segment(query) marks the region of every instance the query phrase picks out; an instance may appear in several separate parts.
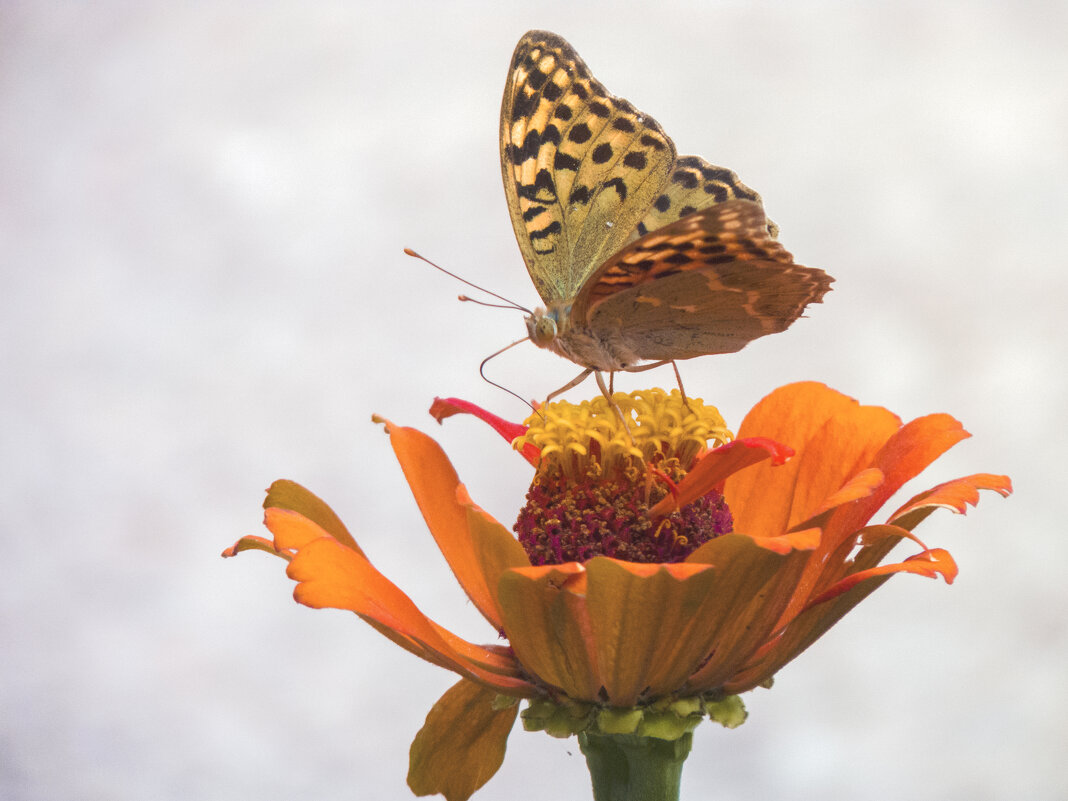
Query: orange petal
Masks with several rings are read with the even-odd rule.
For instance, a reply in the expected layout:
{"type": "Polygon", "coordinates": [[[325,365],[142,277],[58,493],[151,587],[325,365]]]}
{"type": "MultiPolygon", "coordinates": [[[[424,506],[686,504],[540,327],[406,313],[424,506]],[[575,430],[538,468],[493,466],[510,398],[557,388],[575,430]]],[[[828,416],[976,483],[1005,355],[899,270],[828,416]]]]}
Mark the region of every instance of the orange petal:
{"type": "MultiPolygon", "coordinates": [[[[835,511],[828,528],[847,536],[866,525],[875,512],[907,481],[915,477],[950,447],[970,436],[956,419],[946,414],[933,414],[911,421],[890,437],[873,460],[872,466],[882,471],[885,479],[871,494],[835,511]]],[[[830,539],[827,543],[828,548],[836,547],[830,539]]]]}
{"type": "Polygon", "coordinates": [[[495,628],[500,628],[500,619],[476,554],[467,524],[467,511],[457,494],[461,487],[457,474],[440,446],[429,437],[416,429],[396,426],[384,420],[396,455],[422,514],[438,546],[457,579],[472,602],[495,628]]]}
{"type": "Polygon", "coordinates": [[[596,701],[600,687],[585,600],[585,570],[581,564],[566,563],[561,565],[518,568],[507,571],[501,578],[499,590],[505,631],[517,658],[527,672],[536,676],[549,685],[560,689],[573,700],[596,701]]]}
{"type": "MultiPolygon", "coordinates": [[[[514,661],[503,658],[500,652],[476,646],[456,636],[429,620],[404,593],[381,574],[361,555],[342,545],[329,536],[324,534],[300,546],[287,571],[289,577],[299,582],[294,592],[296,601],[313,608],[335,608],[353,611],[395,642],[420,657],[505,692],[527,694],[530,684],[505,674],[517,670],[514,661]]],[[[296,513],[273,509],[267,512],[272,518],[272,529],[303,536],[307,528],[296,513]]]]}
{"type": "Polygon", "coordinates": [[[715,488],[719,487],[727,477],[740,470],[770,458],[772,465],[781,465],[794,454],[788,447],[763,437],[752,437],[745,439],[737,439],[704,454],[678,484],[674,491],[649,510],[650,517],[662,517],[696,500],[715,488]]]}
{"type": "Polygon", "coordinates": [[[786,465],[774,468],[765,463],[732,475],[725,483],[724,493],[735,520],[735,530],[757,536],[776,536],[811,517],[857,473],[869,466],[871,458],[900,425],[899,420],[885,409],[860,405],[856,401],[821,384],[807,382],[783,386],[760,401],[746,417],[738,432],[738,437],[764,436],[791,447],[798,453],[786,465]]]}
{"type": "Polygon", "coordinates": [[[968,503],[974,506],[978,503],[980,489],[994,490],[1006,498],[1012,491],[1012,485],[1008,476],[988,474],[976,474],[944,483],[915,496],[891,516],[889,523],[911,530],[937,508],[946,508],[961,514],[965,514],[968,503]]]}
{"type": "Polygon", "coordinates": [[[507,738],[514,724],[518,709],[517,703],[501,708],[494,708],[495,691],[462,679],[447,691],[432,708],[411,746],[409,757],[408,785],[416,796],[443,794],[448,801],[465,801],[494,775],[503,762],[507,738]]]}
{"type": "Polygon", "coordinates": [[[820,546],[814,553],[799,583],[792,603],[784,614],[784,621],[796,615],[820,592],[828,586],[830,575],[839,571],[853,549],[857,532],[864,527],[879,508],[907,481],[917,475],[946,450],[969,435],[957,420],[946,414],[933,414],[911,421],[890,436],[871,460],[870,467],[882,472],[884,479],[871,493],[852,502],[834,508],[824,525],[820,546]]]}
{"type": "Polygon", "coordinates": [[[265,509],[273,507],[293,511],[314,522],[340,543],[362,553],[359,547],[340,519],[326,503],[301,485],[289,480],[276,480],[268,490],[263,506],[265,509]]]}
{"type": "Polygon", "coordinates": [[[948,553],[940,549],[933,549],[909,558],[901,564],[858,570],[857,565],[870,563],[903,538],[909,536],[909,532],[893,526],[870,526],[857,533],[866,542],[884,541],[885,547],[862,548],[853,565],[838,565],[838,573],[844,574],[799,613],[789,615],[777,634],[758,650],[754,658],[722,685],[725,692],[738,693],[751,689],[766,680],[822,636],[840,619],[897,572],[908,572],[930,577],[940,573],[950,582],[956,573],[956,567],[948,553]]]}

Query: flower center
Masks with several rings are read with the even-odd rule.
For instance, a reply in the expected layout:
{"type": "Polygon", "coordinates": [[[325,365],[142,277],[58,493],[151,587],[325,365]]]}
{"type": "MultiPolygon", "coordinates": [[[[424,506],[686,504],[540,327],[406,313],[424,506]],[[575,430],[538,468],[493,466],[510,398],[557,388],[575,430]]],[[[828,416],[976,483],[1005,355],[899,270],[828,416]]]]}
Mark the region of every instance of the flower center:
{"type": "Polygon", "coordinates": [[[626,395],[618,392],[612,399],[627,420],[626,430],[604,397],[576,405],[563,402],[548,404],[528,420],[528,431],[516,444],[532,443],[539,448],[542,459],[514,528],[533,565],[582,562],[601,554],[631,562],[678,562],[707,540],[732,530],[733,519],[720,492],[712,491],[663,519],[651,520],[647,510],[663,498],[693,465],[699,454],[732,438],[717,410],[693,398],[686,404],[677,391],[652,390],[626,395]]]}

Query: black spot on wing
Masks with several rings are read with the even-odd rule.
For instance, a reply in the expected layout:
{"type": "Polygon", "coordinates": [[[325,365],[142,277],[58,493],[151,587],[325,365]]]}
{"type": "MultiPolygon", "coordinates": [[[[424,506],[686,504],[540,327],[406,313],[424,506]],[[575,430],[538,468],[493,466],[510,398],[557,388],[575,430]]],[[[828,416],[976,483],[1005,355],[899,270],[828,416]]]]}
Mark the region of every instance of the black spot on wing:
{"type": "Polygon", "coordinates": [[[602,118],[606,118],[610,116],[611,110],[609,106],[602,102],[598,101],[593,101],[587,107],[589,112],[595,116],[602,118]]]}
{"type": "Polygon", "coordinates": [[[595,147],[591,155],[592,161],[597,164],[603,164],[610,160],[614,154],[612,147],[607,143],[603,143],[595,147]]]}
{"type": "Polygon", "coordinates": [[[528,234],[531,241],[542,239],[546,237],[560,233],[561,229],[561,225],[559,221],[554,221],[544,228],[536,231],[532,231],[528,234]]]}
{"type": "Polygon", "coordinates": [[[717,202],[724,202],[730,197],[726,188],[720,184],[712,183],[707,183],[702,187],[705,193],[713,196],[717,202]]]}
{"type": "Polygon", "coordinates": [[[573,189],[569,198],[569,203],[575,203],[584,205],[588,203],[590,199],[590,191],[588,187],[579,185],[573,189]]]}
{"type": "Polygon", "coordinates": [[[625,183],[622,178],[616,177],[604,183],[604,188],[614,188],[618,194],[621,202],[625,200],[627,196],[627,188],[625,183]]]}
{"type": "Polygon", "coordinates": [[[554,158],[554,168],[558,170],[564,170],[577,171],[580,164],[579,160],[558,150],[554,158]]]}
{"type": "Polygon", "coordinates": [[[580,123],[571,127],[568,133],[568,137],[569,141],[580,144],[584,143],[591,138],[592,133],[588,125],[584,123],[580,123]]]}
{"type": "Polygon", "coordinates": [[[698,179],[693,173],[683,170],[676,170],[672,176],[671,181],[688,189],[695,188],[698,184],[698,179]]]}
{"type": "Polygon", "coordinates": [[[511,114],[513,119],[519,119],[528,117],[535,111],[538,101],[537,96],[529,94],[519,91],[514,95],[511,114]]]}

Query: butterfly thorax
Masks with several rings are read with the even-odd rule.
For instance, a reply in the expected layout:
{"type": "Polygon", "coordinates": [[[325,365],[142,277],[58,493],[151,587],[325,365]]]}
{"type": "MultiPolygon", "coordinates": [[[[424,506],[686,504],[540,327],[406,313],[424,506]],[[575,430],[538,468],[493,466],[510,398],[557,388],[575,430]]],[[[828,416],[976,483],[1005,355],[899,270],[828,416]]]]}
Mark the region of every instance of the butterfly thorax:
{"type": "Polygon", "coordinates": [[[643,360],[627,346],[620,332],[602,329],[595,330],[573,325],[570,303],[553,304],[549,309],[537,308],[532,315],[525,318],[529,338],[536,346],[550,350],[576,363],[599,370],[610,372],[627,368],[643,360]]]}

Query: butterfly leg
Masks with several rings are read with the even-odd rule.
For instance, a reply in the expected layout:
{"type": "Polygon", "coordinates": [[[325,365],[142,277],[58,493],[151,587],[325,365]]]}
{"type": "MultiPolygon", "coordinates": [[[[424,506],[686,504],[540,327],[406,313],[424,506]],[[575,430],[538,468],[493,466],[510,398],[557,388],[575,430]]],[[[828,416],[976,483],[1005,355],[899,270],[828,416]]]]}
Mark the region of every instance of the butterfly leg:
{"type": "Polygon", "coordinates": [[[594,372],[594,368],[587,368],[572,380],[563,386],[552,392],[546,397],[545,402],[547,404],[554,398],[576,386],[586,379],[590,374],[594,372]]]}
{"type": "Polygon", "coordinates": [[[686,395],[681,376],[675,360],[671,360],[671,364],[673,368],[682,398],[684,404],[692,414],[694,410],[689,405],[688,399],[686,395]]]}
{"type": "Polygon", "coordinates": [[[694,411],[689,405],[679,370],[675,360],[666,359],[649,364],[625,368],[629,372],[640,372],[671,364],[673,368],[682,399],[687,408],[692,412],[694,411]]]}
{"type": "MultiPolygon", "coordinates": [[[[597,369],[594,373],[597,384],[605,398],[608,400],[610,406],[615,413],[628,437],[633,444],[633,439],[625,416],[622,411],[613,399],[612,394],[609,388],[605,383],[602,372],[597,369]]],[[[609,380],[611,383],[614,371],[609,371],[609,380]]]]}

